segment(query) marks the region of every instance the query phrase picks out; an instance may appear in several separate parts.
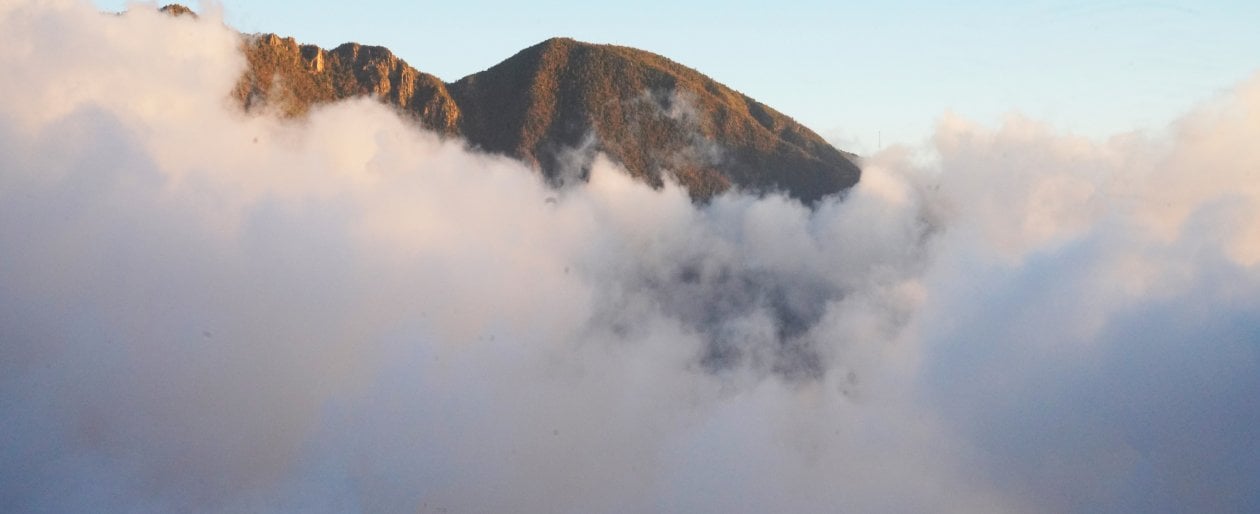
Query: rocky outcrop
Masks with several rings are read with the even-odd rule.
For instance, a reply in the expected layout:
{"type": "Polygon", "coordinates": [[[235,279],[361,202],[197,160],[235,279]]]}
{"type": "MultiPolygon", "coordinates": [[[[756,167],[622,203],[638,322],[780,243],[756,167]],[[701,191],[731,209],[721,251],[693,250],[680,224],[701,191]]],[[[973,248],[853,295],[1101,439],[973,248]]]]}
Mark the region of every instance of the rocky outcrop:
{"type": "Polygon", "coordinates": [[[357,96],[371,96],[396,106],[419,120],[425,127],[446,135],[457,135],[459,111],[442,81],[436,77],[418,71],[384,47],[346,43],[330,51],[311,45],[300,45],[293,39],[267,34],[244,36],[242,47],[249,65],[233,93],[246,109],[270,108],[283,115],[294,116],[304,114],[312,105],[357,96]]]}
{"type": "Polygon", "coordinates": [[[182,5],[176,4],[169,4],[159,9],[160,12],[173,16],[189,16],[193,18],[198,18],[197,14],[190,9],[182,5]]]}
{"type": "MultiPolygon", "coordinates": [[[[327,50],[272,34],[243,36],[242,48],[249,65],[232,93],[246,110],[267,110],[285,116],[301,116],[316,104],[365,95],[394,106],[426,128],[446,137],[463,137],[475,148],[518,158],[557,182],[584,172],[596,150],[620,163],[636,178],[659,187],[667,176],[686,187],[695,200],[704,200],[733,187],[755,192],[782,192],[809,203],[854,186],[861,176],[853,156],[835,149],[815,133],[781,113],[702,74],[659,55],[627,47],[586,43],[557,37],[531,47],[486,70],[449,83],[415,69],[386,48],[349,43],[327,50]]],[[[178,16],[187,10],[176,5],[162,8],[178,16]]]]}

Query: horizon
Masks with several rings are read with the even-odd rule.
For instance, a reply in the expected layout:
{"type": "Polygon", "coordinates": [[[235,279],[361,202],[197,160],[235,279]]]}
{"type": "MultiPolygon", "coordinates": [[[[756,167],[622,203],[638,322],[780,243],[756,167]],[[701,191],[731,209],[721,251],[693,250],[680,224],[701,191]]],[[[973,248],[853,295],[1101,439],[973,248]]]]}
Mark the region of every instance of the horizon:
{"type": "MultiPolygon", "coordinates": [[[[497,64],[516,52],[553,36],[627,46],[654,52],[695,69],[796,119],[841,149],[867,155],[894,145],[922,147],[945,116],[957,116],[993,127],[1015,114],[1097,141],[1135,131],[1160,134],[1178,114],[1220,97],[1260,70],[1251,49],[1260,48],[1260,33],[1249,28],[1250,20],[1260,19],[1260,4],[1244,2],[1188,2],[1082,4],[1068,1],[1007,3],[987,2],[948,7],[924,0],[851,6],[802,1],[768,7],[737,3],[692,2],[680,5],[653,3],[611,7],[568,1],[525,3],[492,1],[451,3],[371,2],[246,2],[227,0],[210,5],[221,5],[228,25],[245,33],[268,32],[328,48],[347,42],[384,46],[416,68],[450,82],[497,64]]],[[[101,10],[125,10],[126,1],[95,0],[101,10]]],[[[198,1],[187,5],[200,13],[203,9],[198,1]]]]}

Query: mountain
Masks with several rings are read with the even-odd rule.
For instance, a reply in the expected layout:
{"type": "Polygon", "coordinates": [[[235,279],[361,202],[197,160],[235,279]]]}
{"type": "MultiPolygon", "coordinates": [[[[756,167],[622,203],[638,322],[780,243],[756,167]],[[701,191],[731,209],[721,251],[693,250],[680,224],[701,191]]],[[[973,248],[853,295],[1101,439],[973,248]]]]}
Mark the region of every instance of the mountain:
{"type": "Polygon", "coordinates": [[[463,78],[447,87],[463,111],[461,127],[465,137],[489,151],[517,156],[547,171],[562,166],[563,149],[578,146],[590,133],[596,148],[623,164],[634,176],[654,185],[662,184],[661,170],[669,170],[696,197],[705,198],[735,185],[757,191],[782,190],[809,202],[855,184],[860,172],[850,160],[811,131],[778,112],[695,71],[655,54],[625,47],[584,43],[559,37],[531,46],[490,69],[463,78]]]}
{"type": "Polygon", "coordinates": [[[566,169],[584,174],[596,150],[621,164],[636,178],[659,188],[667,172],[700,202],[733,187],[756,192],[780,191],[808,203],[852,187],[861,177],[853,155],[835,149],[815,133],[785,115],[702,74],[659,55],[627,47],[586,43],[566,38],[552,38],[521,51],[493,67],[450,83],[416,69],[383,47],[347,43],[329,50],[272,34],[244,35],[242,44],[249,66],[232,93],[248,111],[266,107],[287,116],[300,116],[317,104],[366,94],[393,105],[439,135],[465,138],[472,147],[521,159],[555,182],[567,181],[566,169]]]}
{"type": "Polygon", "coordinates": [[[420,72],[383,47],[345,43],[330,51],[311,45],[300,45],[292,38],[282,38],[273,34],[245,36],[242,45],[249,65],[232,93],[247,110],[268,106],[287,116],[301,116],[314,105],[357,96],[371,96],[397,107],[416,118],[425,127],[447,136],[460,136],[460,111],[443,82],[435,76],[420,72]]]}

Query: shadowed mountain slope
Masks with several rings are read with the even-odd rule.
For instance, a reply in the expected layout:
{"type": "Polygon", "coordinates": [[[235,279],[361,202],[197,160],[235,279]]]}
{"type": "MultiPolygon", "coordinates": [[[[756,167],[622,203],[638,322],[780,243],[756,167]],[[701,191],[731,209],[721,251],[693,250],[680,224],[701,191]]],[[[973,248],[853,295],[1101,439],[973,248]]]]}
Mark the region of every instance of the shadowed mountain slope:
{"type": "Polygon", "coordinates": [[[659,187],[668,173],[695,198],[702,201],[733,187],[756,192],[782,192],[809,203],[846,189],[858,182],[861,173],[849,154],[838,151],[812,131],[784,115],[693,70],[658,55],[627,47],[586,43],[557,37],[526,49],[488,69],[450,84],[414,68],[385,48],[348,43],[329,50],[270,34],[245,36],[242,44],[249,66],[232,94],[250,111],[266,107],[286,116],[301,116],[313,105],[366,94],[395,106],[442,136],[463,137],[475,148],[521,159],[558,184],[584,172],[597,150],[623,165],[635,178],[659,187]]]}
{"type": "Polygon", "coordinates": [[[808,129],[776,111],[697,72],[658,55],[626,47],[590,44],[557,37],[529,48],[491,68],[448,85],[462,112],[461,127],[466,138],[487,150],[517,156],[546,171],[563,168],[565,149],[582,145],[586,137],[594,135],[593,146],[623,164],[636,177],[654,185],[661,184],[662,172],[669,171],[698,198],[705,198],[734,186],[757,191],[781,190],[809,202],[856,184],[860,171],[849,159],[808,129]]]}

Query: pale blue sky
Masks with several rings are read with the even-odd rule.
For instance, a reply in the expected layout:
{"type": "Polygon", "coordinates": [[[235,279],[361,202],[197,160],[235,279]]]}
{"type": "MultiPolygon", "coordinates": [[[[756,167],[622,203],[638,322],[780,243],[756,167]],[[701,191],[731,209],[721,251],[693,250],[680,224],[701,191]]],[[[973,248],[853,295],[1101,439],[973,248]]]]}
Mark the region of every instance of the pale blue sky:
{"type": "MultiPolygon", "coordinates": [[[[517,2],[493,0],[435,1],[222,1],[228,23],[245,32],[274,32],[329,47],[350,40],[389,47],[415,67],[450,81],[486,68],[536,42],[558,34],[588,41],[634,46],[665,55],[791,115],[846,149],[867,153],[882,144],[921,142],[946,110],[984,123],[996,123],[1006,112],[1017,111],[1076,134],[1099,137],[1139,128],[1158,129],[1186,109],[1231,87],[1260,70],[1260,1],[1189,2],[1078,1],[972,2],[957,7],[929,1],[831,2],[794,0],[774,2],[720,1],[671,2],[655,0],[611,4],[590,1],[548,0],[517,2]]],[[[122,9],[124,1],[96,0],[103,9],[122,9]]]]}

